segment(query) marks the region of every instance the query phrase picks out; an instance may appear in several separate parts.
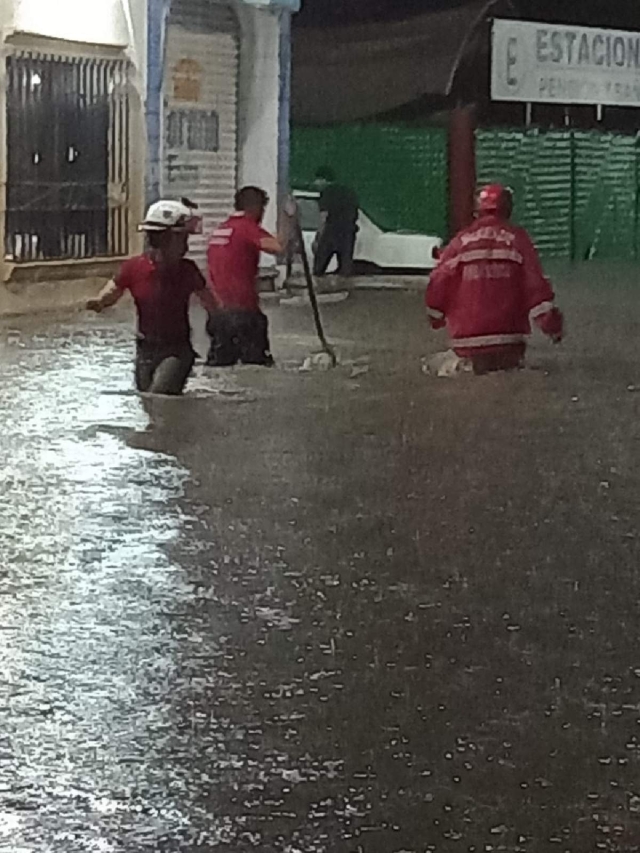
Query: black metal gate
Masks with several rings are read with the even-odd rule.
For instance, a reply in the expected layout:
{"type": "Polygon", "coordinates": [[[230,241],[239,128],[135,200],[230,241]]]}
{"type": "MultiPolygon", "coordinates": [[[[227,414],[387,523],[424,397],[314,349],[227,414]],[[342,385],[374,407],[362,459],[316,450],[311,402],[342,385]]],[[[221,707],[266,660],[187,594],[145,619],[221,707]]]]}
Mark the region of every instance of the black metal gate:
{"type": "Polygon", "coordinates": [[[7,134],[8,156],[6,232],[6,255],[15,262],[119,256],[128,252],[129,139],[128,64],[122,60],[50,56],[32,52],[24,52],[7,58],[7,134]]]}

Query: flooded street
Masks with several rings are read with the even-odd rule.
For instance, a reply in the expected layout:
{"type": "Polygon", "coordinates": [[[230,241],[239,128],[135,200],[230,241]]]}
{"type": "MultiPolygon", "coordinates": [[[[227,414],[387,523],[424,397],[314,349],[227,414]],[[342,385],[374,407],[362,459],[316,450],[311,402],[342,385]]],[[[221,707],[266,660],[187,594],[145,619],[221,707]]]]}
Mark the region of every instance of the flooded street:
{"type": "Polygon", "coordinates": [[[640,369],[635,350],[640,302],[631,282],[619,281],[602,290],[569,284],[560,292],[571,335],[561,350],[536,340],[529,370],[513,375],[437,381],[422,375],[420,361],[443,341],[427,332],[419,293],[361,293],[323,312],[345,363],[334,372],[303,374],[294,369],[314,347],[308,308],[271,308],[277,369],[198,373],[185,399],[141,399],[131,391],[132,332],[127,309],[101,318],[3,320],[0,326],[0,485],[0,850],[9,853],[245,853],[452,853],[640,850],[640,649],[639,508],[640,369]]]}

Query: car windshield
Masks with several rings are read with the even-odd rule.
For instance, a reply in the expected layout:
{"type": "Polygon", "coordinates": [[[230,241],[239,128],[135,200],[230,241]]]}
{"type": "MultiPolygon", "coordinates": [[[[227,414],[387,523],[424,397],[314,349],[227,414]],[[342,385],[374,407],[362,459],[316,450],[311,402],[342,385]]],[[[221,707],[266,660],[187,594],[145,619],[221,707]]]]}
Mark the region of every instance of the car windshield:
{"type": "Polygon", "coordinates": [[[300,217],[301,226],[303,231],[315,231],[319,230],[321,223],[321,216],[317,198],[301,197],[297,197],[297,201],[300,217]]]}

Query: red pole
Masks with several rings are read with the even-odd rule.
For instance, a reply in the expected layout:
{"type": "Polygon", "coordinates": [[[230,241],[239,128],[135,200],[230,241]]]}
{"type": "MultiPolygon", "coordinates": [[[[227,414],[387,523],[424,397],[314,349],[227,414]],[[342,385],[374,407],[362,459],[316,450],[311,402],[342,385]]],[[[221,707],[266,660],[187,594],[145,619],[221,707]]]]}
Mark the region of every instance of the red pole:
{"type": "Polygon", "coordinates": [[[474,108],[469,106],[458,106],[450,113],[449,133],[449,224],[451,233],[454,234],[466,227],[472,222],[474,214],[476,179],[475,127],[474,108]]]}

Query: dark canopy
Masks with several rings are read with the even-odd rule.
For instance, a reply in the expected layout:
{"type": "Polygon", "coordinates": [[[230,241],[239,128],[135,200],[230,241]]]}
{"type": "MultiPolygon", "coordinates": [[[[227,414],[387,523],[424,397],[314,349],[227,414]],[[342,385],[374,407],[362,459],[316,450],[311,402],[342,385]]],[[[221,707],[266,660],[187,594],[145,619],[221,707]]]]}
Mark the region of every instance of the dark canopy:
{"type": "Polygon", "coordinates": [[[488,88],[489,18],[503,16],[640,30],[640,0],[469,0],[304,0],[302,13],[296,16],[293,47],[293,118],[296,124],[324,124],[353,121],[387,113],[427,99],[466,96],[475,101],[478,87],[488,88]]]}
{"type": "MultiPolygon", "coordinates": [[[[295,26],[326,27],[387,20],[395,18],[403,18],[462,5],[470,0],[303,0],[301,12],[296,16],[295,26]]],[[[640,24],[637,0],[514,0],[518,8],[518,14],[526,18],[571,23],[583,22],[587,25],[620,27],[628,29],[638,29],[640,24]]]]}
{"type": "Polygon", "coordinates": [[[318,124],[351,121],[387,112],[427,95],[446,96],[451,92],[456,70],[470,38],[491,4],[484,0],[475,0],[464,5],[397,20],[323,29],[304,27],[296,30],[294,38],[293,117],[297,124],[318,124]]]}

